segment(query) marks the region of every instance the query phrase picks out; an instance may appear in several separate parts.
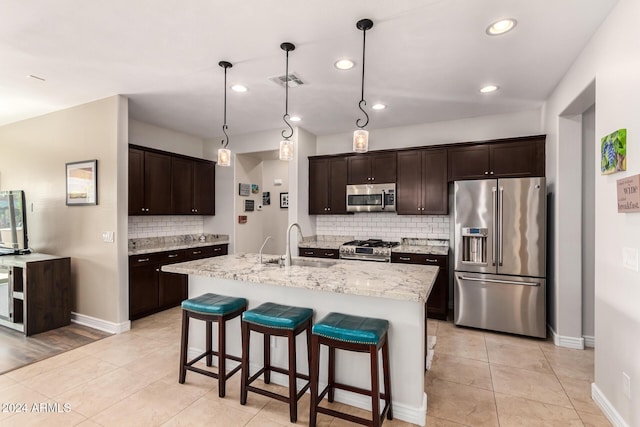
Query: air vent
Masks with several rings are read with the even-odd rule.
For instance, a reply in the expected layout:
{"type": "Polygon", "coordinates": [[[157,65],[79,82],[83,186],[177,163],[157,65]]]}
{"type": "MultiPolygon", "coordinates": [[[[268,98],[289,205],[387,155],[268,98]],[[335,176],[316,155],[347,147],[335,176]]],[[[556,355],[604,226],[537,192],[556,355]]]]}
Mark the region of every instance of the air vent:
{"type": "MultiPolygon", "coordinates": [[[[288,78],[289,76],[289,87],[292,88],[300,86],[306,84],[302,80],[297,74],[293,73],[289,73],[288,78]]],[[[278,76],[269,78],[269,80],[273,82],[282,87],[284,87],[287,79],[285,75],[278,76]]]]}

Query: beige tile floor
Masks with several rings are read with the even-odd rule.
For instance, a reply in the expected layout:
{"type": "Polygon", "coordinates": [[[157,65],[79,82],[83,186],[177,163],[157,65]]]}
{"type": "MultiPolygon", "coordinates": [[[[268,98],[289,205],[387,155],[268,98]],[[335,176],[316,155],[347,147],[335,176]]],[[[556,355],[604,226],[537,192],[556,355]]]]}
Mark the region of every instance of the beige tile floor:
{"type": "MultiPolygon", "coordinates": [[[[189,372],[184,386],[177,383],[180,324],[180,310],[176,308],[134,322],[130,332],[107,338],[0,376],[0,403],[11,404],[10,412],[0,412],[0,426],[200,426],[248,426],[253,427],[289,425],[287,404],[251,393],[246,407],[239,404],[239,375],[233,376],[228,384],[226,399],[218,398],[217,383],[210,378],[189,372]],[[16,413],[19,408],[27,412],[16,413]]],[[[436,353],[431,371],[424,377],[428,398],[428,426],[605,426],[610,425],[590,398],[590,384],[593,380],[593,350],[580,351],[557,348],[550,343],[455,327],[449,323],[429,320],[429,333],[437,336],[436,353]]],[[[308,425],[309,395],[300,401],[298,425],[308,425]]],[[[321,414],[318,425],[336,427],[350,424],[321,414]]],[[[366,412],[337,403],[334,406],[364,417],[366,412]]],[[[394,419],[383,424],[397,427],[410,425],[394,419]]]]}

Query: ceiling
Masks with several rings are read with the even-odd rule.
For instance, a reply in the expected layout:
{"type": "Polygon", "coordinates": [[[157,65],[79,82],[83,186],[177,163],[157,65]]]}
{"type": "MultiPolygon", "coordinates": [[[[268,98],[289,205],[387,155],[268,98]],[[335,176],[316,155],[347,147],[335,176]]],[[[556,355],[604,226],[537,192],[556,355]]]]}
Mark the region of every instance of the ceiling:
{"type": "Polygon", "coordinates": [[[300,1],[256,0],[230,1],[206,0],[4,0],[0,12],[0,125],[118,94],[128,95],[131,118],[205,138],[222,135],[224,73],[218,62],[226,59],[234,64],[228,72],[228,85],[241,83],[250,89],[244,94],[228,91],[228,135],[284,127],[285,90],[268,79],[285,73],[285,53],[278,46],[287,40],[297,46],[290,54],[289,70],[300,76],[306,84],[289,90],[289,114],[303,117],[299,125],[317,135],[351,131],[359,115],[362,51],[362,33],[354,25],[360,18],[372,18],[374,26],[367,34],[365,97],[370,118],[369,129],[439,121],[539,108],[618,0],[399,0],[312,0],[300,1]],[[502,36],[486,36],[486,26],[505,16],[517,19],[516,29],[502,36]],[[343,56],[356,61],[356,69],[339,71],[332,64],[343,56]],[[501,88],[493,94],[481,94],[478,88],[491,82],[501,88]],[[385,111],[371,111],[370,106],[379,101],[389,106],[385,111]],[[25,78],[31,73],[47,81],[25,78]]]}

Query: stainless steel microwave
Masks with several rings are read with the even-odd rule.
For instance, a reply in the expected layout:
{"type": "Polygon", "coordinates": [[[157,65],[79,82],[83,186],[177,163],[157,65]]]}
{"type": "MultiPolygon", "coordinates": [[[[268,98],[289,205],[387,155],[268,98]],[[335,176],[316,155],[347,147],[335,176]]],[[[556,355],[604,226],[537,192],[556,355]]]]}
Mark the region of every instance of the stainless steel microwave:
{"type": "Polygon", "coordinates": [[[347,212],[396,212],[396,183],[388,183],[386,184],[375,184],[347,185],[346,191],[347,195],[347,212]]]}

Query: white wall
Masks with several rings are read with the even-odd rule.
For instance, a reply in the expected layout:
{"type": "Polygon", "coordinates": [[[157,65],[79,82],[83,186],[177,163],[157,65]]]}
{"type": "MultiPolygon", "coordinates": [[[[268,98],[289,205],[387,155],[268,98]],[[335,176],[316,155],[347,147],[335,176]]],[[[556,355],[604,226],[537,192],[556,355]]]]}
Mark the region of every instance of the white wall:
{"type": "MultiPolygon", "coordinates": [[[[261,192],[255,194],[250,191],[249,196],[239,196],[237,191],[235,194],[235,211],[237,216],[240,215],[247,216],[247,222],[244,224],[235,223],[235,251],[240,252],[257,253],[263,240],[263,229],[262,212],[256,210],[245,212],[244,206],[245,200],[254,200],[254,210],[260,202],[261,196],[261,192]]],[[[235,179],[237,188],[239,183],[250,184],[255,184],[262,188],[262,160],[246,154],[238,154],[235,158],[235,179]]]]}
{"type": "Polygon", "coordinates": [[[280,208],[280,193],[289,191],[288,163],[280,160],[263,160],[263,167],[262,187],[259,196],[260,203],[262,203],[262,192],[270,192],[271,204],[263,206],[261,216],[263,227],[263,233],[261,243],[268,236],[272,237],[265,247],[265,253],[278,254],[285,254],[285,235],[288,224],[288,209],[280,208]],[[282,185],[274,186],[274,179],[278,179],[282,180],[282,185]]]}
{"type": "Polygon", "coordinates": [[[597,148],[595,133],[595,127],[596,109],[594,104],[582,116],[582,207],[582,333],[586,342],[590,342],[594,334],[594,316],[595,282],[594,272],[595,258],[595,201],[596,159],[595,153],[597,148]]]}
{"type": "MultiPolygon", "coordinates": [[[[603,177],[596,172],[595,187],[595,336],[596,340],[594,398],[617,425],[640,426],[640,390],[638,386],[640,379],[640,311],[637,306],[640,299],[640,273],[622,268],[622,251],[624,247],[640,248],[640,214],[621,214],[617,212],[616,195],[616,180],[640,173],[640,152],[636,149],[640,126],[638,119],[640,115],[640,42],[636,29],[640,26],[640,0],[621,0],[551,95],[545,107],[545,128],[547,135],[547,169],[554,182],[557,200],[566,200],[570,206],[582,193],[580,187],[573,186],[572,179],[565,176],[575,164],[575,154],[561,146],[566,142],[559,135],[559,116],[595,78],[597,111],[595,128],[596,140],[620,128],[626,128],[628,133],[627,171],[603,177]],[[623,371],[631,377],[631,400],[624,396],[622,385],[623,371]]],[[[562,248],[556,240],[556,265],[569,264],[577,248],[575,243],[562,248]]],[[[563,313],[565,301],[557,301],[558,315],[563,313]]],[[[557,206],[554,214],[557,221],[563,217],[557,206]]],[[[594,148],[598,160],[599,143],[594,148]]],[[[559,221],[556,226],[560,228],[564,225],[559,221]]]]}
{"type": "Polygon", "coordinates": [[[136,120],[130,118],[129,123],[129,143],[146,147],[199,158],[203,158],[204,150],[204,140],[201,138],[136,120]]]}
{"type": "MultiPolygon", "coordinates": [[[[538,109],[508,114],[496,115],[449,121],[390,128],[369,130],[370,150],[401,148],[485,140],[542,134],[541,110],[538,109]]],[[[321,136],[317,137],[317,155],[351,152],[352,147],[352,132],[321,136]]]]}
{"type": "Polygon", "coordinates": [[[27,204],[30,208],[27,217],[30,245],[33,251],[71,257],[73,311],[85,315],[116,323],[126,322],[128,318],[126,267],[126,149],[127,105],[126,98],[116,96],[0,127],[0,170],[2,174],[2,190],[21,189],[25,191],[27,204]],[[98,206],[65,206],[65,162],[98,159],[98,206]],[[115,243],[102,243],[102,231],[115,231],[115,243]]]}

